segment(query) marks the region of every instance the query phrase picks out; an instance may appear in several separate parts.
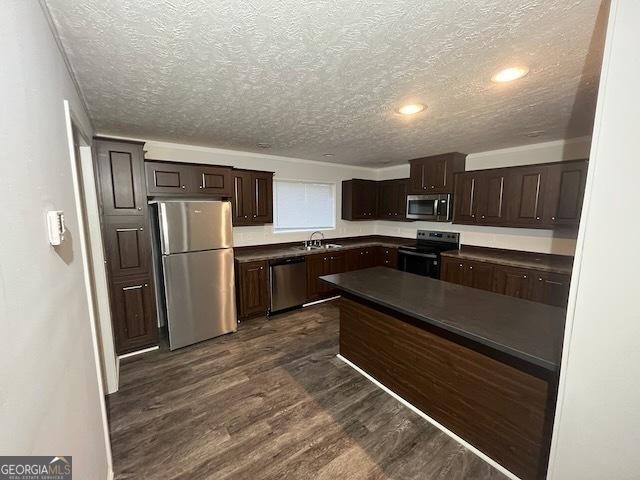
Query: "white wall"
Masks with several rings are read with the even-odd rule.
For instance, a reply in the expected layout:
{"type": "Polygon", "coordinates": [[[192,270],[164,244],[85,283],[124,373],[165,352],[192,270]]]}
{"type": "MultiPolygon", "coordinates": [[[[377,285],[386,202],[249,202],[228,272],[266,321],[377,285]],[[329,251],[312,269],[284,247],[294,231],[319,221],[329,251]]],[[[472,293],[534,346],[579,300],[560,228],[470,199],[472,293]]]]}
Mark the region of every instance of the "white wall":
{"type": "Polygon", "coordinates": [[[628,480],[640,478],[640,312],[638,304],[640,259],[640,222],[629,218],[638,204],[638,179],[640,175],[637,140],[640,136],[640,91],[638,87],[640,64],[637,48],[640,43],[640,1],[614,0],[611,7],[596,116],[591,161],[570,295],[558,401],[548,478],[552,480],[598,480],[605,479],[628,480]],[[615,246],[611,233],[614,224],[625,240],[624,246],[615,246]]]}
{"type": "MultiPolygon", "coordinates": [[[[376,225],[376,234],[406,237],[415,237],[416,229],[427,229],[460,232],[462,244],[568,255],[573,255],[576,241],[574,235],[564,235],[548,230],[458,225],[433,222],[415,222],[410,224],[379,221],[376,225]]],[[[474,170],[578,159],[589,157],[590,137],[526,145],[519,147],[469,154],[466,163],[466,170],[474,170]]],[[[381,180],[386,179],[405,178],[409,176],[409,164],[381,169],[377,172],[377,178],[381,180]]]]}
{"type": "Polygon", "coordinates": [[[68,99],[81,127],[88,132],[92,130],[43,12],[36,1],[10,0],[3,3],[0,18],[0,88],[3,110],[0,119],[0,166],[0,189],[3,193],[0,219],[2,244],[0,251],[0,429],[0,454],[73,455],[74,478],[107,479],[109,458],[101,410],[101,398],[83,273],[63,100],[68,99]],[[47,242],[45,212],[50,209],[64,209],[68,232],[65,243],[54,250],[47,242]]]}
{"type": "MultiPolygon", "coordinates": [[[[373,234],[375,229],[374,222],[350,222],[341,220],[341,182],[352,178],[375,179],[376,171],[370,168],[354,167],[269,155],[150,141],[145,144],[146,158],[151,159],[204,163],[220,165],[228,165],[240,168],[275,171],[274,178],[302,180],[335,183],[337,195],[336,210],[336,230],[323,232],[327,238],[373,234]]],[[[251,227],[234,227],[234,245],[238,246],[307,240],[310,232],[288,233],[273,233],[273,225],[251,227]]]]}

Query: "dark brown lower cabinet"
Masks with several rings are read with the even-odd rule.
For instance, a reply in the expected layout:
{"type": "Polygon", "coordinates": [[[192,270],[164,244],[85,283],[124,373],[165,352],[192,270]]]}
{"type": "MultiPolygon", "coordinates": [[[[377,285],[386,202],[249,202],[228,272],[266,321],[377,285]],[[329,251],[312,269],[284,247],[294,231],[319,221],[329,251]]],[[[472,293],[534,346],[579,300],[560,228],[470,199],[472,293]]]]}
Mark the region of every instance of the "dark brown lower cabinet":
{"type": "Polygon", "coordinates": [[[347,270],[349,271],[370,268],[379,264],[379,247],[375,246],[368,247],[353,249],[347,251],[347,270]]]}
{"type": "Polygon", "coordinates": [[[442,256],[442,263],[441,280],[515,297],[561,307],[566,307],[568,300],[569,289],[571,277],[567,274],[541,271],[529,268],[522,268],[448,257],[442,256]]]}
{"type": "Polygon", "coordinates": [[[310,255],[306,257],[307,278],[307,296],[309,301],[317,300],[331,295],[336,292],[327,284],[318,279],[321,276],[344,272],[348,270],[346,252],[333,252],[329,253],[325,253],[310,255]]]}
{"type": "Polygon", "coordinates": [[[493,292],[524,299],[530,299],[532,291],[532,275],[530,270],[514,267],[496,266],[494,270],[493,288],[493,292]]]}
{"type": "Polygon", "coordinates": [[[442,263],[442,268],[441,279],[446,281],[484,290],[492,291],[493,287],[493,277],[494,269],[493,265],[480,262],[476,262],[467,260],[458,260],[443,258],[442,263]]]}
{"type": "Polygon", "coordinates": [[[268,261],[253,261],[255,262],[238,263],[236,271],[237,277],[237,295],[239,315],[242,319],[260,315],[266,315],[268,311],[270,303],[268,284],[269,280],[268,261]]]}
{"type": "Polygon", "coordinates": [[[156,322],[156,309],[153,285],[150,276],[141,276],[137,277],[130,277],[112,282],[113,309],[112,313],[113,319],[114,334],[116,342],[116,350],[120,354],[131,352],[157,343],[158,337],[158,330],[156,322]]]}
{"type": "Polygon", "coordinates": [[[379,265],[391,268],[397,268],[398,264],[398,249],[394,247],[379,247],[379,265]]]}
{"type": "Polygon", "coordinates": [[[569,275],[547,272],[534,272],[531,283],[532,285],[530,299],[536,301],[556,306],[567,307],[571,277],[569,275]]]}

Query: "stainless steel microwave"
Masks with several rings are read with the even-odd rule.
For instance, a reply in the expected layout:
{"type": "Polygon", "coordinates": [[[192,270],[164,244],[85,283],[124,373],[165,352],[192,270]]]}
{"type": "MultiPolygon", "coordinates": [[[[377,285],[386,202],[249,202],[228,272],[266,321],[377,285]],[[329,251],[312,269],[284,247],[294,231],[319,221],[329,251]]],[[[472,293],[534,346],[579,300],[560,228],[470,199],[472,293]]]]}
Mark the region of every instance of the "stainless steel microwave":
{"type": "Polygon", "coordinates": [[[406,217],[410,219],[430,221],[439,221],[446,222],[451,220],[451,194],[435,194],[433,195],[407,195],[407,204],[406,217]]]}

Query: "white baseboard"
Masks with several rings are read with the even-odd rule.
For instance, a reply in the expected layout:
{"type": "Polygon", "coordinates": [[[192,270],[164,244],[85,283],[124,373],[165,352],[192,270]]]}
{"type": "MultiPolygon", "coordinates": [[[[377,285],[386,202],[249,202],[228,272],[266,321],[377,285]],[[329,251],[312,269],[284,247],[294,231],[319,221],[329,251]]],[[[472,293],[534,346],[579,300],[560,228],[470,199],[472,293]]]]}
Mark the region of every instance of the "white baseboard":
{"type": "Polygon", "coordinates": [[[118,356],[118,361],[122,359],[138,355],[159,349],[159,346],[156,346],[152,347],[137,351],[122,355],[118,356]]]}
{"type": "Polygon", "coordinates": [[[323,303],[334,300],[340,298],[340,295],[336,295],[338,296],[335,296],[323,299],[316,301],[303,304],[303,307],[306,307],[318,304],[323,303]]]}
{"type": "Polygon", "coordinates": [[[519,480],[521,479],[494,460],[429,416],[381,383],[349,360],[339,354],[335,356],[343,362],[348,365],[370,381],[410,409],[446,434],[471,451],[505,475],[513,480],[519,480]]]}

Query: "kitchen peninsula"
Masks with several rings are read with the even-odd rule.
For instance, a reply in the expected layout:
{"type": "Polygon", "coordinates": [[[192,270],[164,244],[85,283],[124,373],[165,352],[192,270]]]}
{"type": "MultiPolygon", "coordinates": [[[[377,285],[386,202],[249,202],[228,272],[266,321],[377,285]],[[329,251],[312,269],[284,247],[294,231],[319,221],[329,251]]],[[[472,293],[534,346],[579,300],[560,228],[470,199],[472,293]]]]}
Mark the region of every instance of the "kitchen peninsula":
{"type": "Polygon", "coordinates": [[[565,313],[564,309],[454,284],[382,267],[320,277],[344,294],[340,301],[340,355],[454,433],[523,479],[543,478],[546,467],[553,419],[565,313]]]}

